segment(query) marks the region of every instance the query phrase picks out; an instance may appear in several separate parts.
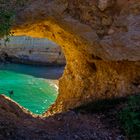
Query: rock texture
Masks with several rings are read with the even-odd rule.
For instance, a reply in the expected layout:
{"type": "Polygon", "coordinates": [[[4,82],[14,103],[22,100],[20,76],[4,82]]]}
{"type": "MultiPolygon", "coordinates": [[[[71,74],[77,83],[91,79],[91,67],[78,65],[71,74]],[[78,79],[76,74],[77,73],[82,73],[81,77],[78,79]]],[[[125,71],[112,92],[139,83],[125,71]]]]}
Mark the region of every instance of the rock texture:
{"type": "Polygon", "coordinates": [[[16,9],[15,23],[12,28],[15,35],[26,35],[34,37],[39,37],[48,38],[58,43],[62,48],[66,58],[67,64],[63,76],[60,80],[59,85],[59,93],[58,98],[54,105],[50,109],[48,113],[49,114],[57,113],[86,103],[97,99],[106,98],[112,98],[120,96],[124,96],[140,92],[140,0],[27,0],[21,5],[12,4],[16,1],[12,0],[9,8],[16,6],[15,11],[16,9]]]}
{"type": "Polygon", "coordinates": [[[111,118],[110,116],[108,120],[106,120],[104,114],[85,114],[77,113],[73,111],[71,111],[52,116],[52,117],[45,118],[38,116],[33,115],[29,112],[14,102],[12,101],[8,98],[2,95],[0,95],[0,139],[3,140],[69,140],[67,139],[74,140],[92,140],[90,139],[99,140],[125,140],[125,138],[121,133],[118,126],[114,121],[115,120],[109,119],[111,118]],[[108,122],[112,122],[113,120],[113,125],[108,122]]]}
{"type": "Polygon", "coordinates": [[[11,37],[9,42],[8,42],[5,44],[4,40],[0,41],[0,53],[6,55],[10,61],[22,63],[32,64],[43,65],[65,65],[65,58],[63,53],[58,45],[46,39],[40,38],[33,38],[24,36],[20,36],[18,37],[11,37]]]}

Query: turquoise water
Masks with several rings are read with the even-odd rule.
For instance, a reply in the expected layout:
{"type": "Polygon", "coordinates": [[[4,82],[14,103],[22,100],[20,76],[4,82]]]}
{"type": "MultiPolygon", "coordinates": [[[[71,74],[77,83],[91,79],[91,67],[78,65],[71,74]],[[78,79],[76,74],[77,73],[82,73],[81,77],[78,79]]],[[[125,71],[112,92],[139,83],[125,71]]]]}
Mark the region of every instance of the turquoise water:
{"type": "MultiPolygon", "coordinates": [[[[57,89],[51,80],[49,80],[42,78],[38,78],[37,76],[33,76],[26,73],[19,73],[20,71],[19,69],[22,69],[22,71],[24,66],[26,70],[28,66],[28,70],[30,69],[30,66],[29,66],[18,65],[18,73],[17,71],[10,70],[11,65],[10,63],[10,66],[4,66],[0,67],[0,94],[4,94],[7,96],[9,96],[9,91],[13,89],[14,93],[11,97],[11,98],[22,106],[26,108],[32,112],[36,114],[41,114],[48,109],[49,106],[56,100],[58,92],[57,89]],[[4,71],[4,67],[8,67],[9,69],[9,70],[5,69],[4,71]]],[[[17,66],[17,65],[18,64],[14,65],[17,66]]],[[[31,68],[32,70],[32,67],[31,68]]]]}

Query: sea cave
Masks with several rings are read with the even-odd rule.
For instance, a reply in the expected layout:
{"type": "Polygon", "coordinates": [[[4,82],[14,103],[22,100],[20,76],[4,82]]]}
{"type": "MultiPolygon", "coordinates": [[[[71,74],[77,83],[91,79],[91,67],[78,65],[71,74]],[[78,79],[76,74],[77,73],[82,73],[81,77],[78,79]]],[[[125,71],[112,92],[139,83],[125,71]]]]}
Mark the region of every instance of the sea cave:
{"type": "MultiPolygon", "coordinates": [[[[27,36],[33,38],[41,39],[43,38],[55,42],[61,49],[65,57],[65,63],[64,70],[58,78],[58,94],[55,101],[45,110],[43,110],[43,115],[32,114],[12,100],[2,95],[0,100],[2,107],[0,112],[3,120],[1,123],[5,125],[0,136],[13,139],[33,139],[67,139],[71,140],[94,139],[100,140],[109,139],[125,139],[134,137],[131,132],[125,131],[125,135],[116,117],[116,113],[120,111],[125,106],[127,106],[127,98],[134,96],[138,99],[140,91],[140,25],[140,4],[139,0],[64,0],[32,0],[0,2],[1,11],[0,18],[0,36],[5,38],[5,41],[9,40],[9,35],[18,36],[27,36]],[[11,116],[14,120],[13,122],[8,121],[9,124],[5,124],[7,120],[3,116],[8,113],[11,114],[7,117],[11,116]],[[10,125],[11,126],[8,130],[4,129],[10,125]],[[18,127],[16,122],[20,122],[18,127]],[[10,22],[9,24],[5,24],[5,22],[10,22]],[[24,130],[26,126],[28,130],[24,130]],[[7,132],[11,134],[8,136],[7,132]],[[15,114],[14,116],[10,115],[15,114]]],[[[6,53],[1,54],[7,57],[9,60],[19,62],[20,60],[15,57],[11,60],[9,56],[8,58],[6,53]]],[[[136,130],[139,130],[140,130],[134,128],[128,130],[135,130],[133,134],[137,133],[134,140],[139,136],[136,130]]],[[[37,62],[38,65],[43,64],[45,59],[41,59],[41,63],[37,62]]],[[[32,55],[32,50],[29,50],[28,54],[32,55]]],[[[28,62],[29,65],[34,62],[28,62]]],[[[7,50],[4,46],[2,49],[7,50]]],[[[44,58],[48,56],[45,54],[44,58]]],[[[31,71],[25,68],[27,71],[31,71]]],[[[40,105],[36,103],[38,107],[40,105]]]]}

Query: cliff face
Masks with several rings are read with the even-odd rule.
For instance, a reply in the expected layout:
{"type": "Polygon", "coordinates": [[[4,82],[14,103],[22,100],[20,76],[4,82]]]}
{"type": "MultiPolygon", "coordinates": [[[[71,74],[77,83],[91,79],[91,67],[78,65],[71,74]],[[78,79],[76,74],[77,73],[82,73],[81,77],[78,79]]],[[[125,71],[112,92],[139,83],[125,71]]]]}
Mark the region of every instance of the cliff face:
{"type": "Polygon", "coordinates": [[[60,80],[59,85],[59,93],[58,98],[54,105],[50,109],[48,113],[53,113],[63,111],[97,99],[106,98],[112,98],[140,92],[140,25],[140,4],[139,0],[83,0],[37,0],[27,0],[25,4],[16,8],[16,18],[12,30],[15,35],[26,35],[34,37],[39,37],[48,38],[58,43],[62,48],[66,58],[67,64],[63,76],[60,80]]]}
{"type": "Polygon", "coordinates": [[[6,47],[4,41],[5,40],[0,41],[1,46],[0,49],[0,53],[4,55],[5,53],[7,56],[9,60],[10,58],[10,61],[22,63],[32,64],[47,65],[65,65],[65,58],[63,52],[62,52],[60,47],[56,44],[46,39],[40,38],[34,38],[23,36],[19,37],[11,37],[9,42],[6,43],[6,47]]]}

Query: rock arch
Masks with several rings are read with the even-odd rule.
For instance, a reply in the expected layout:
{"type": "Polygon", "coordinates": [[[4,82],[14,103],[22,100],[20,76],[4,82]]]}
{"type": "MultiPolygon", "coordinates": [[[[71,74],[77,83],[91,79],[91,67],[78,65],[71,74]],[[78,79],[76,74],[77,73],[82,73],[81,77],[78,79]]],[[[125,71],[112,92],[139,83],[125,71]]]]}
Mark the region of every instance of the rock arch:
{"type": "Polygon", "coordinates": [[[118,0],[104,0],[106,1],[99,0],[95,1],[85,0],[47,0],[27,0],[26,4],[16,8],[16,12],[15,23],[12,28],[15,35],[26,35],[34,37],[39,37],[48,38],[59,44],[63,48],[67,63],[63,76],[60,80],[59,87],[59,93],[58,98],[55,103],[49,110],[48,112],[54,113],[64,111],[97,99],[110,98],[124,96],[129,94],[136,93],[140,91],[140,52],[139,48],[140,44],[139,40],[140,30],[139,23],[140,25],[140,13],[139,9],[140,5],[140,1],[132,1],[130,2],[126,0],[122,1],[118,0]]]}

